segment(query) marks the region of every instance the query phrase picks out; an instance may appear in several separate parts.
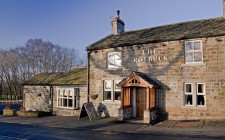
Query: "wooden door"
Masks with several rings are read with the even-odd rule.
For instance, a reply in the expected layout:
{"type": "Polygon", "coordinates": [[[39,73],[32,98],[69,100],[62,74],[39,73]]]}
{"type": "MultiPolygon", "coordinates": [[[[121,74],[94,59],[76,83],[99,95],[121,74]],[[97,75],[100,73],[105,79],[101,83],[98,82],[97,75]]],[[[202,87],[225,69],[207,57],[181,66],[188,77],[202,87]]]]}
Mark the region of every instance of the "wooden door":
{"type": "Polygon", "coordinates": [[[144,112],[146,105],[146,88],[137,88],[136,96],[137,98],[136,102],[137,104],[137,117],[139,117],[143,118],[144,114],[144,112]]]}

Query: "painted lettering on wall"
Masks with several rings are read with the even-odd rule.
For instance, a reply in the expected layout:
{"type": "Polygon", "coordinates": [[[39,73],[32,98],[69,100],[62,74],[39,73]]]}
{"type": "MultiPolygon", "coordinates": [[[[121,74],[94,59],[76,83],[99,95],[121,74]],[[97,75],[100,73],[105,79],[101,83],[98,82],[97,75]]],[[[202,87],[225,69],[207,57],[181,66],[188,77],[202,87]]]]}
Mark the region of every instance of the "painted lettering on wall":
{"type": "Polygon", "coordinates": [[[159,50],[155,49],[150,49],[146,50],[143,50],[143,55],[139,57],[135,57],[134,60],[135,63],[146,62],[151,62],[164,61],[168,61],[168,60],[167,56],[163,55],[160,55],[158,54],[159,50]]]}

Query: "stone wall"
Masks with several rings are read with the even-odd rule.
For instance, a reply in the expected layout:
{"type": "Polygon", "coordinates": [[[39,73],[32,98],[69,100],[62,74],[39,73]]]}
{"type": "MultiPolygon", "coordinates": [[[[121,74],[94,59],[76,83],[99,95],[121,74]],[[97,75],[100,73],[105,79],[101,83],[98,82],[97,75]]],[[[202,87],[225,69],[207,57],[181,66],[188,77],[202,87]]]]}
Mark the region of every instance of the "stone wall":
{"type": "Polygon", "coordinates": [[[83,103],[86,103],[87,101],[87,88],[86,84],[85,86],[81,86],[77,85],[79,86],[73,85],[75,86],[54,86],[53,91],[54,91],[53,98],[53,114],[59,116],[79,116],[81,107],[82,107],[83,103]],[[80,101],[79,105],[80,107],[76,109],[72,109],[62,108],[57,106],[57,88],[62,88],[60,87],[67,88],[79,88],[80,90],[80,97],[79,101],[80,101]]]}
{"type": "Polygon", "coordinates": [[[26,110],[38,111],[49,112],[51,111],[51,106],[49,100],[50,102],[50,87],[48,86],[30,86],[26,85],[25,87],[24,85],[24,101],[24,106],[26,110]]]}
{"type": "Polygon", "coordinates": [[[38,111],[51,112],[52,110],[53,114],[53,115],[66,116],[79,116],[80,110],[83,104],[83,103],[87,102],[87,89],[86,85],[84,86],[62,86],[64,87],[75,88],[79,88],[80,90],[80,95],[79,104],[80,108],[74,109],[69,109],[57,107],[57,93],[56,89],[61,86],[53,86],[53,110],[51,104],[52,100],[50,96],[50,87],[48,86],[26,86],[28,85],[24,86],[24,106],[26,110],[38,111]]]}
{"type": "Polygon", "coordinates": [[[130,119],[132,116],[132,107],[126,107],[128,108],[125,108],[121,109],[123,108],[118,108],[118,120],[121,121],[128,119],[130,119]]]}
{"type": "MultiPolygon", "coordinates": [[[[92,51],[90,55],[90,94],[98,94],[98,98],[94,100],[90,99],[96,106],[100,103],[105,103],[103,100],[103,80],[121,80],[131,74],[131,71],[137,71],[142,72],[153,78],[158,80],[161,84],[161,91],[158,95],[157,100],[159,100],[161,113],[168,114],[168,119],[190,120],[193,119],[225,119],[225,41],[225,36],[221,37],[222,41],[217,42],[215,37],[207,38],[198,38],[195,40],[201,40],[203,45],[203,63],[198,65],[187,65],[184,61],[184,40],[145,44],[129,46],[100,50],[92,51]],[[184,83],[205,83],[206,93],[206,103],[204,107],[192,106],[184,106],[184,83]],[[122,69],[112,70],[107,69],[107,52],[122,51],[122,69]]],[[[106,106],[109,111],[111,116],[118,114],[118,108],[114,109],[117,103],[112,101],[110,104],[106,104],[106,106]]]]}

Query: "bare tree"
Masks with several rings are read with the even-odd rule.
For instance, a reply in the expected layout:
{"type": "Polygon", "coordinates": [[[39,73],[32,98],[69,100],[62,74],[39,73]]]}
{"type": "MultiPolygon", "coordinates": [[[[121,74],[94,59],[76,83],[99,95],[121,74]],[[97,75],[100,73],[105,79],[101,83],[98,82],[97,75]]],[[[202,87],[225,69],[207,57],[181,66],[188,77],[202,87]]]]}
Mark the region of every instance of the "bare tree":
{"type": "Polygon", "coordinates": [[[8,51],[0,51],[0,99],[22,99],[22,89],[21,84],[28,79],[35,75],[39,73],[46,72],[63,72],[71,70],[73,67],[80,66],[85,64],[86,58],[84,59],[80,57],[78,52],[74,49],[63,48],[59,45],[55,45],[48,41],[44,41],[40,39],[29,39],[24,46],[17,47],[8,51]]]}

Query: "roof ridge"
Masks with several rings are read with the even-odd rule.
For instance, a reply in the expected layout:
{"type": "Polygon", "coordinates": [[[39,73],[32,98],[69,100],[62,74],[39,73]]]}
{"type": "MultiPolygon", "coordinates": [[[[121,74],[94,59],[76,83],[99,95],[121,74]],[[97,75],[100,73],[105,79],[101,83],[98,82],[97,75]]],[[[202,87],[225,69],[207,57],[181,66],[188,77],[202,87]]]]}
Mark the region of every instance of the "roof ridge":
{"type": "Polygon", "coordinates": [[[122,34],[133,32],[144,31],[144,30],[148,30],[156,28],[160,28],[161,27],[175,25],[187,23],[196,22],[209,20],[218,19],[225,19],[222,17],[212,17],[214,18],[201,19],[186,21],[174,23],[170,23],[162,25],[150,27],[145,28],[141,29],[131,30],[123,32],[124,33],[117,34],[118,36],[122,34]]]}
{"type": "Polygon", "coordinates": [[[138,44],[142,44],[153,43],[168,41],[183,40],[188,39],[199,38],[212,37],[225,35],[225,18],[223,17],[216,17],[212,18],[203,19],[181,22],[162,25],[148,28],[127,31],[116,35],[109,35],[94,43],[90,45],[86,48],[86,51],[91,51],[96,50],[113,48],[126,46],[130,46],[138,44]]]}

